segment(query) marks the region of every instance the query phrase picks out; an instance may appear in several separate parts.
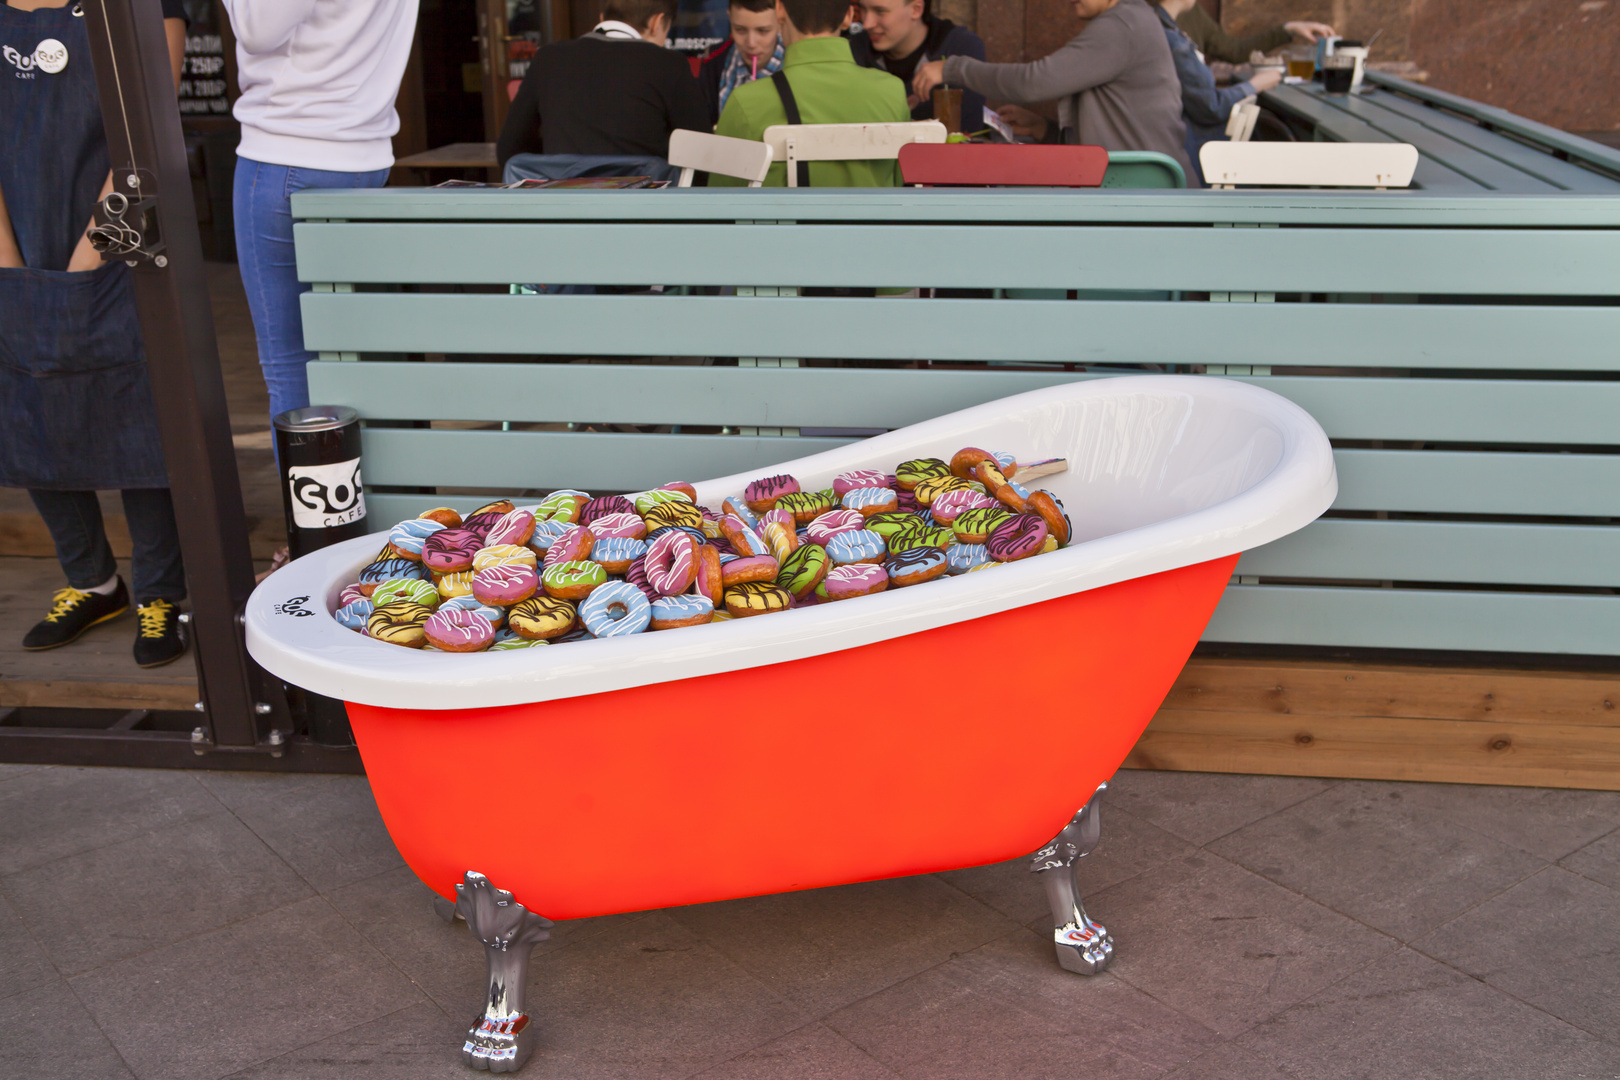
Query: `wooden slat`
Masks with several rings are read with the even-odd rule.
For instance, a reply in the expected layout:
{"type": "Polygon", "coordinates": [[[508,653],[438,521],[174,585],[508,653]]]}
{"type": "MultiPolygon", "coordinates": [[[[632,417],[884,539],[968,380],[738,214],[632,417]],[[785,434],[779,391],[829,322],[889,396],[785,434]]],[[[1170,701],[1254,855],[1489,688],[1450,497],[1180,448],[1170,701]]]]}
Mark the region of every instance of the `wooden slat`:
{"type": "Polygon", "coordinates": [[[804,225],[579,224],[371,223],[295,224],[299,280],[338,283],[579,283],[609,285],[963,287],[1212,290],[1519,295],[1608,295],[1620,293],[1620,261],[1614,258],[1615,239],[1606,233],[1543,229],[1216,229],[1170,225],[1153,227],[943,224],[923,229],[904,224],[804,225]]]}
{"type": "Polygon", "coordinates": [[[637,490],[680,479],[703,479],[764,466],[848,444],[851,439],[482,431],[372,428],[363,432],[365,482],[382,486],[457,486],[547,490],[565,486],[587,489],[637,490]]]}
{"type": "Polygon", "coordinates": [[[1447,513],[1620,517],[1620,455],[1366,450],[1338,450],[1334,452],[1340,490],[1333,509],[1447,513]]]}
{"type": "Polygon", "coordinates": [[[1451,590],[1258,586],[1229,586],[1202,639],[1213,642],[1539,653],[1611,656],[1620,655],[1620,596],[1451,590]]]}
{"type": "Polygon", "coordinates": [[[1506,369],[1545,365],[1564,370],[1613,370],[1620,365],[1612,343],[1620,339],[1620,307],[1391,304],[1260,304],[1085,300],[1062,304],[1030,300],[591,296],[532,296],[310,292],[302,298],[303,329],[309,349],[339,352],[494,353],[615,356],[774,356],[949,361],[1159,363],[1174,360],[1236,365],[1256,362],[1256,341],[1310,341],[1308,356],[1288,357],[1321,366],[1506,369]],[[793,332],[810,325],[814,334],[793,332]]]}
{"type": "MultiPolygon", "coordinates": [[[[1362,120],[1330,107],[1319,97],[1292,85],[1284,85],[1261,94],[1262,104],[1310,124],[1315,130],[1318,139],[1329,141],[1358,142],[1382,142],[1393,141],[1392,137],[1362,120]]],[[[1452,195],[1460,193],[1485,193],[1489,189],[1445,164],[1428,157],[1420,157],[1413,179],[1413,188],[1452,195]]]]}
{"type": "Polygon", "coordinates": [[[195,678],[156,680],[149,682],[108,681],[94,678],[72,679],[35,679],[0,676],[0,707],[62,707],[88,709],[112,709],[191,710],[199,695],[195,678]]]}
{"type": "Polygon", "coordinates": [[[1329,519],[1319,519],[1298,532],[1243,554],[1235,573],[1264,577],[1384,581],[1606,587],[1620,583],[1620,526],[1560,525],[1329,519]]]}

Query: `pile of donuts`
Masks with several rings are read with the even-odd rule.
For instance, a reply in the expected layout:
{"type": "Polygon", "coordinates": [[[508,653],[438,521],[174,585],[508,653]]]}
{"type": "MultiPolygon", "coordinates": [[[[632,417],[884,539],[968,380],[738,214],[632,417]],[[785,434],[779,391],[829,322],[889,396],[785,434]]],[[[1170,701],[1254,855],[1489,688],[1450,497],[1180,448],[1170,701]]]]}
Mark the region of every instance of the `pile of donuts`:
{"type": "Polygon", "coordinates": [[[385,547],[342,592],[336,621],[379,642],[450,652],[498,651],[685,627],[847,599],[995,567],[1055,550],[1069,543],[1072,527],[1061,502],[1048,490],[1030,490],[1016,480],[1060,471],[1067,464],[1056,458],[1020,467],[1012,455],[965,447],[948,460],[926,457],[900,463],[893,473],[860,469],[836,476],[830,489],[808,492],[789,474],[755,480],[715,510],[697,504],[691,484],[674,483],[630,497],[559,489],[529,508],[501,499],[464,516],[449,508],[437,508],[392,527],[385,547]]]}

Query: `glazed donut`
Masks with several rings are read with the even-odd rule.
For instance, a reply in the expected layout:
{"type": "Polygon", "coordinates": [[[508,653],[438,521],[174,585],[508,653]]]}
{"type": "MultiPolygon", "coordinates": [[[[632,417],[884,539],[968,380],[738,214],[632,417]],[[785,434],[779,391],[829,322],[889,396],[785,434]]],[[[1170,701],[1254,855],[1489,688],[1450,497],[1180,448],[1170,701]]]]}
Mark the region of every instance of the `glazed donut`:
{"type": "Polygon", "coordinates": [[[960,478],[967,479],[972,477],[972,471],[980,462],[988,460],[995,461],[995,454],[973,447],[967,447],[958,451],[952,458],[950,462],[950,470],[952,474],[960,478]]]}
{"type": "Polygon", "coordinates": [[[388,538],[388,545],[394,556],[420,562],[424,544],[429,536],[444,529],[444,524],[421,517],[400,522],[391,529],[388,538]]]}
{"type": "Polygon", "coordinates": [[[778,499],[787,494],[796,493],[801,490],[798,481],[790,475],[782,474],[750,482],[745,489],[743,498],[750,510],[762,514],[774,508],[778,499]]]}
{"type": "Polygon", "coordinates": [[[590,529],[582,525],[572,525],[551,541],[546,551],[542,565],[547,568],[560,563],[588,560],[595,544],[595,535],[590,529]]]}
{"type": "Polygon", "coordinates": [[[793,515],[795,526],[805,526],[822,514],[833,508],[834,502],[828,493],[799,491],[785,495],[777,500],[776,508],[785,509],[793,515]]]}
{"type": "Polygon", "coordinates": [[[824,600],[836,601],[883,591],[888,585],[888,574],[881,565],[863,563],[835,566],[829,570],[826,577],[814,594],[824,600]]]}
{"type": "Polygon", "coordinates": [[[694,589],[697,594],[709,600],[712,609],[722,603],[724,586],[721,556],[717,549],[711,545],[704,544],[697,547],[697,570],[694,582],[694,589]]]}
{"type": "Polygon", "coordinates": [[[833,479],[832,490],[837,499],[842,499],[848,492],[862,488],[875,488],[888,487],[894,479],[881,470],[863,469],[850,471],[838,475],[833,479]]]}
{"type": "Polygon", "coordinates": [[[580,617],[589,631],[597,638],[632,635],[645,631],[650,624],[651,608],[649,601],[635,586],[623,581],[613,581],[595,589],[579,608],[580,617]]]}
{"type": "Polygon", "coordinates": [[[894,512],[898,507],[898,495],[892,490],[885,487],[853,489],[842,497],[842,508],[857,511],[865,517],[871,517],[881,513],[894,512]]]}
{"type": "Polygon", "coordinates": [[[425,511],[418,516],[423,519],[431,520],[450,528],[460,527],[463,520],[459,512],[451,508],[445,507],[439,507],[425,511]]]}
{"type": "Polygon", "coordinates": [[[361,590],[358,584],[351,584],[344,587],[340,594],[338,602],[339,607],[345,606],[353,601],[366,598],[367,594],[361,590]]]}
{"type": "Polygon", "coordinates": [[[832,536],[842,532],[865,527],[866,518],[859,511],[840,508],[828,511],[815,519],[806,527],[807,538],[811,542],[824,546],[832,536]]]}
{"type": "Polygon", "coordinates": [[[986,547],[982,544],[957,543],[950,546],[945,551],[948,573],[952,575],[963,574],[985,563],[992,562],[986,547]]]}
{"type": "Polygon", "coordinates": [[[452,607],[435,613],[426,620],[422,627],[427,643],[444,652],[476,652],[488,648],[495,636],[495,629],[488,619],[474,612],[462,608],[452,607]]]}
{"type": "Polygon", "coordinates": [[[952,525],[956,537],[959,542],[971,544],[982,544],[994,529],[1012,516],[1011,512],[997,504],[991,507],[967,510],[958,515],[952,525]]]}
{"type": "Polygon", "coordinates": [[[428,537],[422,552],[422,564],[435,573],[444,574],[471,569],[474,555],[484,546],[481,535],[474,531],[463,528],[445,528],[428,537]]]}
{"type": "Polygon", "coordinates": [[[1071,525],[1061,502],[1050,491],[1039,490],[1026,497],[1026,503],[1029,511],[1038,515],[1046,523],[1049,535],[1055,539],[1058,547],[1066,546],[1070,541],[1072,533],[1071,525]]]}
{"type": "Polygon", "coordinates": [[[648,526],[637,513],[604,515],[594,520],[590,525],[590,531],[599,540],[606,538],[624,538],[644,541],[648,532],[648,526]]]}
{"type": "Polygon", "coordinates": [[[358,585],[361,591],[369,597],[379,585],[387,581],[397,579],[412,579],[429,580],[429,570],[420,563],[398,557],[378,560],[369,564],[360,571],[358,578],[358,585]]]}
{"type": "Polygon", "coordinates": [[[951,475],[950,465],[937,458],[920,458],[901,463],[895,470],[895,484],[901,491],[913,491],[919,483],[926,479],[951,475]]]}
{"type": "Polygon", "coordinates": [[[779,563],[796,549],[799,543],[796,531],[791,526],[778,521],[772,521],[765,525],[763,537],[772,554],[779,563]]]}
{"type": "Polygon", "coordinates": [[[683,594],[670,597],[660,597],[650,603],[651,613],[650,626],[652,630],[664,630],[704,624],[711,621],[715,610],[714,604],[707,596],[696,594],[683,594]]]}
{"type": "Polygon", "coordinates": [[[366,623],[366,632],[368,636],[380,641],[412,648],[422,648],[426,643],[423,625],[434,613],[425,606],[407,601],[397,601],[391,604],[374,608],[366,623]]]}
{"type": "Polygon", "coordinates": [[[559,637],[573,628],[577,620],[577,613],[575,605],[565,600],[546,595],[536,595],[514,606],[508,614],[508,625],[513,632],[526,639],[541,640],[559,637]]]}
{"type": "Polygon", "coordinates": [[[577,524],[584,526],[590,525],[595,519],[613,514],[635,513],[635,505],[624,496],[610,495],[590,499],[581,506],[577,524]]]}
{"type": "Polygon", "coordinates": [[[476,613],[487,619],[498,629],[506,620],[506,609],[488,604],[480,601],[470,594],[447,601],[441,606],[440,610],[447,608],[458,608],[476,613]]]}
{"type": "Polygon", "coordinates": [[[724,599],[727,612],[736,618],[742,618],[785,611],[792,606],[792,598],[786,589],[771,583],[763,582],[748,582],[727,589],[724,599]]]}
{"type": "Polygon", "coordinates": [[[540,579],[533,566],[521,564],[497,564],[480,570],[473,575],[471,596],[483,604],[505,607],[513,605],[532,596],[539,587],[540,579]]]}
{"type": "Polygon", "coordinates": [[[808,598],[825,577],[832,564],[831,559],[824,547],[814,543],[807,543],[800,546],[781,562],[775,582],[786,589],[799,601],[808,598]]]}
{"type": "Polygon", "coordinates": [[[729,514],[738,517],[750,528],[757,532],[760,527],[760,523],[757,516],[748,506],[745,499],[740,495],[725,498],[722,502],[721,507],[722,515],[729,514]]]}
{"type": "Polygon", "coordinates": [[[695,504],[695,497],[690,496],[683,492],[666,488],[651,489],[638,495],[633,500],[633,511],[639,515],[644,515],[655,506],[672,501],[683,502],[689,505],[695,504]]]}
{"type": "Polygon", "coordinates": [[[644,559],[647,583],[658,595],[674,595],[686,591],[695,581],[698,543],[685,532],[672,530],[654,540],[644,559]]]}
{"type": "Polygon", "coordinates": [[[513,544],[507,545],[486,546],[475,553],[472,566],[474,573],[499,565],[518,565],[532,567],[538,566],[538,559],[533,550],[525,546],[513,544]]]}
{"type": "Polygon", "coordinates": [[[772,583],[777,579],[780,567],[778,560],[768,555],[737,558],[724,562],[721,567],[723,589],[728,590],[740,584],[761,582],[772,583]]]}
{"type": "Polygon", "coordinates": [[[339,607],[333,614],[334,619],[341,625],[350,630],[364,633],[370,615],[375,607],[371,600],[361,597],[339,607]]]}
{"type": "Polygon", "coordinates": [[[963,511],[971,509],[988,509],[998,505],[995,500],[978,491],[960,489],[945,492],[933,499],[928,509],[933,520],[942,525],[950,526],[963,511]]]}
{"type": "Polygon", "coordinates": [[[628,570],[630,565],[646,553],[648,546],[643,540],[620,537],[603,537],[595,542],[590,556],[591,560],[601,564],[608,573],[614,575],[622,575],[628,570]]]}
{"type": "Polygon", "coordinates": [[[948,567],[946,555],[942,550],[932,547],[916,547],[893,555],[885,561],[884,568],[892,584],[898,588],[933,580],[946,574],[948,567]]]}
{"type": "Polygon", "coordinates": [[[558,521],[564,524],[577,524],[581,509],[590,497],[587,493],[570,489],[556,490],[540,501],[533,511],[538,522],[558,521]]]}
{"type": "Polygon", "coordinates": [[[676,527],[697,529],[701,536],[702,514],[695,505],[682,499],[661,502],[651,508],[642,516],[650,533],[663,528],[676,527]]]}
{"type": "Polygon", "coordinates": [[[531,511],[524,509],[514,509],[506,514],[491,528],[486,536],[485,541],[487,546],[518,545],[527,544],[534,532],[536,524],[535,516],[531,511]]]}
{"type": "Polygon", "coordinates": [[[770,550],[758,533],[740,517],[734,514],[728,514],[720,520],[721,534],[736,553],[744,556],[765,554],[770,550]]]}
{"type": "Polygon", "coordinates": [[[601,565],[587,561],[566,561],[547,566],[542,574],[541,583],[547,595],[566,600],[581,600],[607,581],[607,573],[601,565]]]}
{"type": "Polygon", "coordinates": [[[418,579],[392,579],[377,586],[370,599],[373,606],[382,606],[389,603],[403,600],[421,604],[431,609],[437,609],[443,598],[438,589],[430,582],[418,579]]]}
{"type": "Polygon", "coordinates": [[[435,586],[441,597],[446,600],[471,594],[471,583],[474,573],[471,569],[437,576],[435,580],[435,586]]]}
{"type": "Polygon", "coordinates": [[[831,539],[826,547],[832,562],[839,566],[858,563],[882,563],[887,547],[884,537],[880,533],[869,529],[841,533],[831,539]]]}
{"type": "Polygon", "coordinates": [[[985,545],[992,558],[999,562],[1012,562],[1038,554],[1049,534],[1045,522],[1036,514],[1018,514],[998,526],[987,538],[985,545]]]}
{"type": "Polygon", "coordinates": [[[519,636],[509,630],[499,631],[487,651],[506,651],[550,644],[546,640],[532,640],[519,636]]]}

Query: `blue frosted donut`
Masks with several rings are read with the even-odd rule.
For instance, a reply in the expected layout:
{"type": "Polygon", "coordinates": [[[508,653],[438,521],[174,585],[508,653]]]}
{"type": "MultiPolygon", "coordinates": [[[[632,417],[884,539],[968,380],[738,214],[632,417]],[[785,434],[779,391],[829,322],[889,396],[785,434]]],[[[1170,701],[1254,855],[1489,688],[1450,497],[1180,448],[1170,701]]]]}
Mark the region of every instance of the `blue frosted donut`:
{"type": "Polygon", "coordinates": [[[528,546],[542,552],[549,549],[553,541],[571,526],[567,523],[552,519],[537,522],[534,532],[528,542],[528,546]]]}
{"type": "Polygon", "coordinates": [[[645,541],[624,537],[605,537],[595,541],[590,556],[592,561],[605,564],[627,564],[645,555],[648,546],[645,541]]]}
{"type": "Polygon", "coordinates": [[[402,579],[432,580],[431,572],[419,562],[401,558],[384,558],[369,564],[361,570],[358,576],[358,584],[375,586],[389,580],[402,579]]]}
{"type": "Polygon", "coordinates": [[[343,626],[348,629],[364,633],[367,620],[374,609],[372,601],[368,599],[357,599],[339,608],[334,613],[334,618],[343,626]]]}
{"type": "Polygon", "coordinates": [[[504,609],[485,604],[469,593],[446,600],[440,605],[440,610],[459,608],[475,612],[482,615],[498,628],[504,624],[507,613],[504,609]]]}
{"type": "Polygon", "coordinates": [[[1027,500],[1031,493],[1028,488],[1014,481],[1009,481],[1009,485],[1019,497],[1027,500]]]}
{"type": "Polygon", "coordinates": [[[967,544],[959,543],[948,546],[945,551],[949,575],[964,574],[979,565],[993,561],[984,544],[967,544]]]}
{"type": "Polygon", "coordinates": [[[887,550],[886,542],[880,534],[869,529],[858,529],[840,533],[832,537],[827,544],[827,550],[836,566],[865,562],[881,562],[887,550]]]}
{"type": "Polygon", "coordinates": [[[1004,474],[1016,464],[1016,456],[1009,452],[992,450],[988,451],[995,460],[999,468],[1004,474]]]}
{"type": "Polygon", "coordinates": [[[399,522],[391,529],[388,539],[389,545],[402,554],[406,553],[420,557],[426,539],[434,533],[446,528],[442,523],[429,519],[417,518],[399,522]]]}
{"type": "Polygon", "coordinates": [[[651,602],[651,618],[654,629],[666,629],[699,624],[708,622],[713,615],[714,606],[711,600],[704,596],[689,593],[673,596],[661,597],[651,602]]]}
{"type": "Polygon", "coordinates": [[[610,581],[593,590],[580,605],[579,614],[586,628],[597,638],[635,634],[647,630],[651,619],[651,605],[643,593],[627,581],[610,581]]]}

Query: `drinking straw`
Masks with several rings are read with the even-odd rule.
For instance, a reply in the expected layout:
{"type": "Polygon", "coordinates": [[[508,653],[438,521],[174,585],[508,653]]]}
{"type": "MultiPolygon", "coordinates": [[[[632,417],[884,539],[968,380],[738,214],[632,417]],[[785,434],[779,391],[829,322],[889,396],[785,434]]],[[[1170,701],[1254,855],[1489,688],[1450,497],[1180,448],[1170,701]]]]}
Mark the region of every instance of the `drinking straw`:
{"type": "Polygon", "coordinates": [[[758,55],[751,58],[751,79],[757,80],[758,55]]]}

